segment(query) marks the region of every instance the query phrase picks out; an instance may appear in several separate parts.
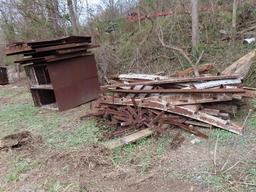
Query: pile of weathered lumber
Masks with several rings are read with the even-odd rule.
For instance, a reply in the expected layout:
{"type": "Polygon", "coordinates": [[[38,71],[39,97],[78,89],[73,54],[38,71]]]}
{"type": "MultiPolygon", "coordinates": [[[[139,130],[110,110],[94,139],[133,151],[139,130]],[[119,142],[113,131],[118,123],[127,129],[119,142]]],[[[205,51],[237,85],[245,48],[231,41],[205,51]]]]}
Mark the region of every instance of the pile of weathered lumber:
{"type": "Polygon", "coordinates": [[[230,120],[231,116],[235,114],[237,109],[237,103],[242,100],[243,95],[245,91],[243,88],[241,79],[235,75],[230,75],[184,78],[170,78],[163,76],[132,74],[124,74],[117,77],[115,83],[102,87],[104,91],[98,102],[98,108],[94,115],[104,117],[110,125],[115,125],[120,128],[113,132],[113,136],[118,136],[130,129],[136,129],[153,128],[160,133],[163,132],[167,124],[174,125],[201,137],[207,138],[207,136],[199,131],[196,127],[204,127],[208,128],[214,126],[239,134],[243,134],[243,126],[234,123],[230,120]]]}
{"type": "MultiPolygon", "coordinates": [[[[243,86],[243,78],[248,70],[243,70],[242,74],[235,71],[236,74],[232,74],[230,67],[220,75],[205,75],[197,77],[183,77],[187,71],[182,71],[182,76],[174,77],[140,74],[123,74],[112,78],[109,84],[102,87],[102,95],[97,102],[95,110],[90,115],[100,117],[105,119],[107,124],[116,127],[115,131],[111,132],[110,137],[121,136],[125,134],[123,133],[138,131],[133,134],[126,136],[109,144],[111,148],[125,144],[154,133],[162,133],[166,130],[172,127],[177,127],[203,138],[208,138],[208,136],[202,128],[211,128],[216,127],[238,134],[242,135],[245,122],[236,123],[231,120],[246,97],[255,97],[255,90],[243,86]]],[[[248,66],[252,62],[243,62],[248,66]]],[[[243,66],[242,61],[239,66],[243,66]]]]}

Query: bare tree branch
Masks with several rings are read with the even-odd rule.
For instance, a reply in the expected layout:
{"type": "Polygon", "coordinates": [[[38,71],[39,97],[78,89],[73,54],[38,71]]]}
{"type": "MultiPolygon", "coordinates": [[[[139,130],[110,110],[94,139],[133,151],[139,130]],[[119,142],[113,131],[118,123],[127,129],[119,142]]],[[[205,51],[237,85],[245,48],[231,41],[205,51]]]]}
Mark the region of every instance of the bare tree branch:
{"type": "MultiPolygon", "coordinates": [[[[195,76],[199,76],[199,73],[197,68],[196,65],[194,65],[192,61],[189,57],[185,52],[184,50],[178,47],[173,45],[169,45],[165,44],[164,39],[163,32],[161,28],[159,28],[159,30],[157,32],[158,38],[161,43],[163,47],[170,49],[171,49],[180,53],[189,63],[192,66],[195,76]]],[[[200,58],[199,62],[201,60],[200,58]]]]}

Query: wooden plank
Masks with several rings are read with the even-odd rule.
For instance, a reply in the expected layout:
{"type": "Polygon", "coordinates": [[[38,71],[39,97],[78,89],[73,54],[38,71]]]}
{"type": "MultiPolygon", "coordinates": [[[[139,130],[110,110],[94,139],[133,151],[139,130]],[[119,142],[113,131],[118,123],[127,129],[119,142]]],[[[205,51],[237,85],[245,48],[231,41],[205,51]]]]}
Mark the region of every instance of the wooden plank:
{"type": "Polygon", "coordinates": [[[188,125],[192,125],[205,128],[212,128],[212,126],[208,124],[196,121],[186,120],[184,123],[188,125]]]}
{"type": "Polygon", "coordinates": [[[163,101],[171,105],[177,106],[188,105],[200,104],[211,103],[215,103],[227,101],[232,101],[233,97],[228,94],[216,94],[215,97],[211,94],[199,94],[195,95],[183,94],[172,94],[164,96],[158,97],[160,96],[154,96],[143,98],[137,97],[139,98],[133,98],[133,100],[131,98],[122,98],[109,96],[105,96],[101,97],[101,101],[102,103],[107,102],[112,102],[118,104],[124,105],[128,105],[133,104],[134,100],[136,103],[149,102],[161,102],[163,101]]]}
{"type": "Polygon", "coordinates": [[[112,92],[123,93],[190,93],[188,94],[193,93],[244,93],[245,91],[244,89],[236,88],[232,88],[228,89],[224,88],[219,88],[217,89],[163,89],[145,90],[132,90],[114,89],[110,89],[108,90],[112,92]]]}
{"type": "Polygon", "coordinates": [[[170,78],[166,80],[162,80],[146,81],[137,82],[131,83],[127,83],[127,85],[121,84],[116,84],[104,86],[102,88],[120,87],[140,85],[156,85],[173,84],[182,83],[195,82],[199,82],[217,80],[231,79],[235,79],[239,78],[239,75],[222,75],[220,76],[199,77],[181,78],[170,78]]]}
{"type": "Polygon", "coordinates": [[[153,130],[150,128],[146,128],[148,129],[144,129],[140,131],[139,131],[127,136],[125,136],[121,138],[109,141],[103,144],[106,147],[110,149],[115,149],[115,148],[123,146],[136,141],[147,137],[153,134],[153,130]]]}
{"type": "Polygon", "coordinates": [[[195,83],[193,84],[195,88],[200,89],[206,89],[216,87],[218,87],[222,85],[234,85],[241,84],[242,82],[240,78],[236,79],[232,79],[222,80],[211,81],[202,83],[195,83]]]}
{"type": "Polygon", "coordinates": [[[53,90],[53,86],[49,84],[44,84],[46,85],[31,85],[30,89],[31,88],[32,89],[36,89],[49,90],[53,90]]]}
{"type": "Polygon", "coordinates": [[[207,108],[203,108],[201,111],[208,114],[215,116],[219,116],[220,114],[220,110],[207,108]]]}
{"type": "Polygon", "coordinates": [[[256,90],[250,90],[248,89],[244,91],[246,92],[242,94],[243,97],[254,98],[256,97],[256,90]]]}
{"type": "Polygon", "coordinates": [[[138,80],[165,80],[169,78],[170,77],[164,76],[155,75],[145,74],[139,74],[131,73],[129,74],[121,74],[117,77],[121,80],[137,79],[138,80]]]}
{"type": "Polygon", "coordinates": [[[248,73],[253,63],[255,62],[256,58],[256,51],[254,50],[253,50],[229,66],[221,73],[225,75],[233,74],[237,74],[241,77],[244,78],[248,73]]]}

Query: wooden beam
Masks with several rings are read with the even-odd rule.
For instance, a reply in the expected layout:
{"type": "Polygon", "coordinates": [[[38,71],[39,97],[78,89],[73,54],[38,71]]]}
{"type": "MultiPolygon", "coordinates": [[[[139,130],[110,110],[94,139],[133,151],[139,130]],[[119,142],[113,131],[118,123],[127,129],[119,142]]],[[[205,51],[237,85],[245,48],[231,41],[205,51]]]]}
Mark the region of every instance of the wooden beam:
{"type": "Polygon", "coordinates": [[[153,134],[153,130],[150,128],[146,128],[148,129],[144,129],[140,131],[139,131],[127,136],[125,136],[121,138],[112,140],[107,142],[103,144],[104,146],[110,149],[114,149],[118,147],[122,147],[121,146],[129,144],[141,139],[145,138],[153,134]]]}
{"type": "Polygon", "coordinates": [[[110,89],[108,90],[112,92],[123,93],[244,93],[245,91],[244,89],[234,88],[226,89],[221,88],[217,89],[163,89],[145,90],[133,90],[115,89],[110,89]]]}

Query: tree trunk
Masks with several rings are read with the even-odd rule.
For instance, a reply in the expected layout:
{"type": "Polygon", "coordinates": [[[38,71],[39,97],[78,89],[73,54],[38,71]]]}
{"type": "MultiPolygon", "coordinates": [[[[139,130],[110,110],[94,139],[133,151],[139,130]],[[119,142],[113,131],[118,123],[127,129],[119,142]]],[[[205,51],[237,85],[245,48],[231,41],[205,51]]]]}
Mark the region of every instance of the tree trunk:
{"type": "Polygon", "coordinates": [[[194,55],[196,53],[199,42],[199,27],[198,10],[198,0],[191,0],[192,8],[192,13],[191,11],[192,19],[192,43],[193,51],[194,55]]]}
{"type": "Polygon", "coordinates": [[[79,33],[77,18],[74,10],[73,1],[71,0],[67,0],[67,3],[69,11],[71,22],[72,27],[73,31],[73,35],[78,35],[79,33]]]}
{"type": "Polygon", "coordinates": [[[60,28],[58,22],[58,0],[47,0],[46,3],[47,11],[48,15],[47,13],[48,20],[50,24],[53,29],[54,33],[54,36],[58,35],[58,34],[60,30],[60,28]]]}
{"type": "Polygon", "coordinates": [[[235,40],[236,32],[237,31],[236,28],[236,24],[237,14],[238,0],[233,0],[233,7],[232,22],[232,40],[234,41],[235,40]]]}

